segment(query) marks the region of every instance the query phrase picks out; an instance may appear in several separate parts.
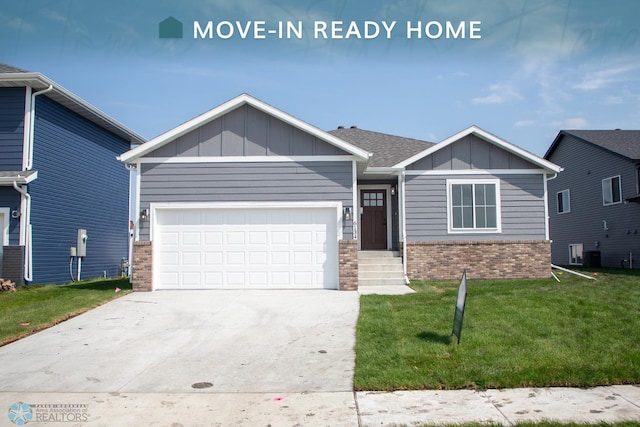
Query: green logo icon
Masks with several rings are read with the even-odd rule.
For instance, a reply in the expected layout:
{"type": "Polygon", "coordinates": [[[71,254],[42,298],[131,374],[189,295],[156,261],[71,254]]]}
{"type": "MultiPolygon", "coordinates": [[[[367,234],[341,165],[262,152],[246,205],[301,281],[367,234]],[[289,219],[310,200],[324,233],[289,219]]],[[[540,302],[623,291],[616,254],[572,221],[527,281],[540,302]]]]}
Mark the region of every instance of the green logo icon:
{"type": "Polygon", "coordinates": [[[159,27],[159,37],[162,38],[176,39],[183,38],[183,26],[182,22],[171,16],[160,22],[159,27]]]}

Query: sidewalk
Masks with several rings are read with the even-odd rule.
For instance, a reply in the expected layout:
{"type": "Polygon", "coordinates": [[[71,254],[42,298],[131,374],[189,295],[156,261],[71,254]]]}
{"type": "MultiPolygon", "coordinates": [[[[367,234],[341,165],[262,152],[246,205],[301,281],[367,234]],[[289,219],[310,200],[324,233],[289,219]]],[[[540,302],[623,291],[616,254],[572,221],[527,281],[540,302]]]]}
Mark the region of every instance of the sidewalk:
{"type": "MultiPolygon", "coordinates": [[[[68,417],[76,417],[73,426],[90,427],[122,425],[151,426],[303,426],[358,427],[411,426],[493,422],[497,424],[510,425],[520,422],[550,420],[587,423],[625,421],[640,421],[640,387],[631,385],[586,389],[564,388],[531,388],[477,391],[464,390],[450,391],[400,391],[388,393],[379,392],[237,393],[194,392],[190,393],[36,393],[0,392],[0,410],[7,411],[14,402],[27,402],[35,415],[26,426],[49,426],[52,422],[73,421],[68,417]],[[35,413],[40,413],[40,421],[50,417],[46,422],[36,422],[35,413]],[[63,405],[72,406],[68,410],[63,405]]],[[[0,419],[0,426],[14,426],[5,414],[0,419]]]]}
{"type": "Polygon", "coordinates": [[[477,391],[464,390],[448,391],[399,391],[391,393],[367,392],[357,392],[357,399],[361,426],[390,426],[403,425],[412,426],[426,424],[455,424],[475,422],[487,423],[491,422],[509,425],[521,422],[534,422],[547,420],[588,423],[626,421],[640,421],[640,386],[627,385],[583,389],[559,387],[555,388],[529,388],[477,391]]]}

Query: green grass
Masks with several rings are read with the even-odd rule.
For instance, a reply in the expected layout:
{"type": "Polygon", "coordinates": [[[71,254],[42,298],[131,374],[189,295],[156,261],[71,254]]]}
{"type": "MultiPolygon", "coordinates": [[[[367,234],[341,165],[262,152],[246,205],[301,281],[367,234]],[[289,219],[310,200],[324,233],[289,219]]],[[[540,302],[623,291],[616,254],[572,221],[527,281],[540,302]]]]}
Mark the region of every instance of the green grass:
{"type": "Polygon", "coordinates": [[[419,293],[402,296],[362,295],[357,332],[355,386],[358,390],[497,388],[560,386],[589,387],[599,385],[640,383],[640,276],[620,270],[600,270],[597,282],[563,273],[560,284],[553,279],[540,280],[468,281],[466,308],[460,346],[450,337],[458,282],[420,282],[411,284],[419,293]]]}
{"type": "Polygon", "coordinates": [[[98,279],[66,285],[46,285],[22,286],[15,292],[0,292],[0,346],[54,325],[91,309],[132,291],[129,281],[126,277],[125,279],[98,279]],[[116,293],[115,288],[121,288],[121,292],[116,293]],[[28,323],[27,327],[22,325],[28,323]]]}

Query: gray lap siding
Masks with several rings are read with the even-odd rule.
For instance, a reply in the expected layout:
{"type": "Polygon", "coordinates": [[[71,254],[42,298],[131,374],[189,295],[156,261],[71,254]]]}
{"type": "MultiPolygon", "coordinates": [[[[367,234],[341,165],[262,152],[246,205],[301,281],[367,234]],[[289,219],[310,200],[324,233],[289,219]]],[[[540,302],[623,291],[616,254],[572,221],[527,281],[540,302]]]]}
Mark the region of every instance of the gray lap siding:
{"type": "MultiPolygon", "coordinates": [[[[140,197],[140,208],[148,208],[153,203],[180,202],[304,202],[339,201],[345,207],[353,207],[353,190],[352,163],[348,161],[326,162],[308,161],[310,162],[222,163],[142,163],[141,168],[140,197]]],[[[142,222],[140,230],[140,240],[149,240],[149,231],[148,222],[142,222]]],[[[352,221],[343,221],[343,235],[348,239],[352,234],[352,221]]]]}
{"type": "Polygon", "coordinates": [[[408,241],[446,241],[511,240],[545,240],[545,232],[544,176],[540,174],[512,174],[510,175],[430,175],[408,176],[405,187],[406,195],[406,228],[408,241]],[[447,218],[447,194],[446,183],[448,179],[480,180],[489,179],[500,179],[502,233],[484,233],[452,234],[448,233],[447,218]]]}

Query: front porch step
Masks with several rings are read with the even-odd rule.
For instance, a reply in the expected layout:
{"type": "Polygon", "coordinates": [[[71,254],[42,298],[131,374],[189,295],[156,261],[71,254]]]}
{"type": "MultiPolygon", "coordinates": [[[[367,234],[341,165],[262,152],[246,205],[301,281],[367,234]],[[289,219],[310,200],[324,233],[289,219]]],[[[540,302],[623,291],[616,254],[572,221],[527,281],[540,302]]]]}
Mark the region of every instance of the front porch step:
{"type": "Polygon", "coordinates": [[[406,285],[404,278],[388,279],[362,279],[358,278],[358,287],[373,286],[402,286],[406,285]]]}
{"type": "Polygon", "coordinates": [[[377,250],[375,251],[359,251],[358,256],[359,260],[362,259],[369,259],[373,258],[377,259],[382,258],[397,258],[401,257],[400,251],[377,250]]]}
{"type": "Polygon", "coordinates": [[[358,254],[358,282],[359,286],[401,286],[406,284],[404,277],[404,273],[402,259],[399,252],[395,251],[360,251],[358,254]]]}

